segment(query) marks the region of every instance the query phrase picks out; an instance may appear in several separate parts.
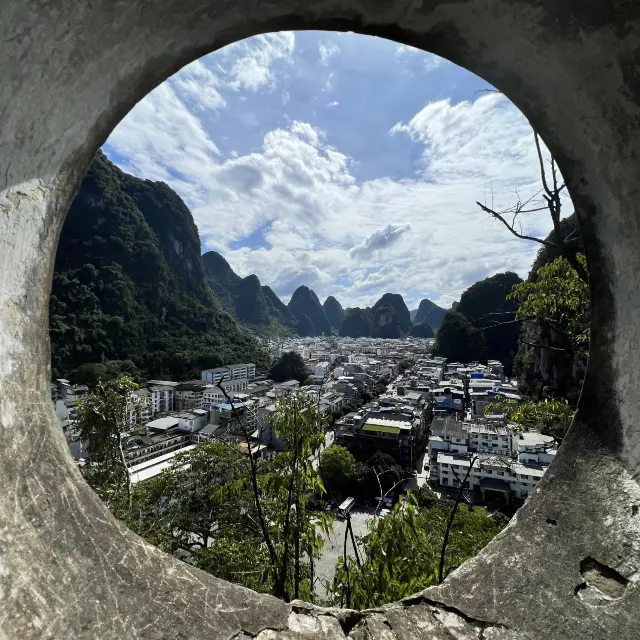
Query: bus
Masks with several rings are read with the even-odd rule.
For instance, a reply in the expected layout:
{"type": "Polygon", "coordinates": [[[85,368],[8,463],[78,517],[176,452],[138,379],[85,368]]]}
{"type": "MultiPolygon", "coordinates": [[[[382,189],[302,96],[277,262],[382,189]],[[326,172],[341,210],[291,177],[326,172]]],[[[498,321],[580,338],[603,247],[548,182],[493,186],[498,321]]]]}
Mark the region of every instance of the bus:
{"type": "Polygon", "coordinates": [[[346,517],[351,511],[355,503],[355,499],[353,497],[349,497],[343,501],[340,505],[338,509],[338,514],[343,517],[346,517]]]}

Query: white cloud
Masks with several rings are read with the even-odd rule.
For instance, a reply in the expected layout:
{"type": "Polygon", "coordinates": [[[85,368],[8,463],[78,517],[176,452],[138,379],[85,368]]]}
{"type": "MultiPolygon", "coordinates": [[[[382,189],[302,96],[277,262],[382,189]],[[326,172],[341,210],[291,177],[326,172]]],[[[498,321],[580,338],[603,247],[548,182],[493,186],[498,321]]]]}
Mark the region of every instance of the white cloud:
{"type": "Polygon", "coordinates": [[[398,59],[406,61],[406,57],[418,55],[422,58],[425,71],[431,71],[440,67],[445,61],[444,59],[440,57],[417,48],[402,44],[398,44],[396,47],[395,54],[398,59]]]}
{"type": "Polygon", "coordinates": [[[178,74],[168,81],[181,95],[185,99],[191,100],[195,107],[213,110],[218,110],[226,106],[226,102],[219,92],[220,80],[201,60],[197,60],[186,67],[178,74]]]}
{"type": "Polygon", "coordinates": [[[339,106],[340,103],[339,102],[334,100],[334,101],[329,102],[326,106],[328,107],[326,108],[333,108],[339,106]]]}
{"type": "Polygon", "coordinates": [[[377,230],[368,236],[359,244],[351,248],[349,252],[352,258],[363,258],[370,257],[375,253],[384,249],[395,243],[403,234],[412,229],[411,223],[407,223],[402,225],[397,225],[389,224],[382,229],[377,230]]]}
{"type": "Polygon", "coordinates": [[[325,84],[323,88],[323,92],[332,92],[335,87],[334,83],[335,75],[335,74],[332,70],[328,75],[325,84]]]}
{"type": "Polygon", "coordinates": [[[224,49],[224,57],[232,60],[231,67],[227,69],[222,65],[228,86],[237,91],[242,90],[255,91],[264,87],[273,88],[275,80],[273,65],[278,62],[292,63],[295,46],[295,35],[291,32],[281,32],[261,35],[239,42],[224,49]]]}
{"type": "Polygon", "coordinates": [[[319,51],[321,63],[326,66],[328,65],[328,61],[331,57],[336,55],[340,53],[339,47],[332,41],[322,42],[319,45],[319,51]]]}
{"type": "MultiPolygon", "coordinates": [[[[220,69],[186,68],[139,103],[114,131],[106,147],[127,158],[122,167],[143,177],[167,182],[182,196],[192,211],[205,247],[221,251],[240,275],[254,273],[286,299],[299,284],[308,284],[322,298],[334,294],[344,306],[371,305],[385,290],[403,293],[410,307],[425,295],[446,306],[458,298],[462,290],[480,278],[507,269],[526,275],[538,246],[519,241],[480,211],[474,201],[493,196],[496,208],[513,202],[516,186],[524,197],[538,190],[538,167],[530,126],[513,105],[500,95],[490,94],[457,104],[447,100],[430,102],[406,121],[397,122],[389,133],[406,136],[421,148],[421,162],[415,176],[399,180],[384,176],[358,182],[353,173],[354,162],[330,136],[310,122],[296,121],[266,131],[251,152],[232,153],[223,159],[207,125],[222,107],[214,93],[232,77],[222,67],[233,58],[225,57],[220,69]],[[194,104],[191,80],[201,74],[211,92],[202,105],[194,104]],[[265,246],[231,249],[232,243],[261,229],[265,246]]],[[[550,225],[544,211],[525,218],[525,231],[545,235],[550,225]]],[[[293,51],[293,40],[268,43],[279,51],[293,51]]],[[[248,49],[242,48],[235,52],[246,58],[248,49]]],[[[249,82],[242,85],[249,92],[256,84],[249,82]]]]}

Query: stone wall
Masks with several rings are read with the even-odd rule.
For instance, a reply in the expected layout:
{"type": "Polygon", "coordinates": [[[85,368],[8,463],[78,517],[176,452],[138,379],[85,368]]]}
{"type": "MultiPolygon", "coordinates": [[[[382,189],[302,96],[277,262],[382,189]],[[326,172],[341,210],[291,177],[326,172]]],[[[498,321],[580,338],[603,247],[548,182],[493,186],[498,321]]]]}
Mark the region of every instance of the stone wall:
{"type": "Polygon", "coordinates": [[[639,250],[640,191],[640,4],[621,0],[275,0],[4,0],[0,5],[0,483],[0,638],[283,638],[290,637],[547,639],[638,637],[640,542],[640,371],[636,349],[640,342],[640,254],[639,250]],[[164,555],[122,527],[99,502],[75,469],[51,406],[47,309],[56,243],[68,205],[95,152],[123,116],[146,93],[186,63],[231,42],[260,32],[300,28],[351,30],[386,37],[436,53],[480,75],[510,97],[542,135],[566,179],[579,218],[592,280],[592,353],[577,416],[555,463],[513,521],[484,551],[450,575],[443,584],[396,605],[368,613],[324,611],[299,603],[288,605],[219,580],[164,555]]]}

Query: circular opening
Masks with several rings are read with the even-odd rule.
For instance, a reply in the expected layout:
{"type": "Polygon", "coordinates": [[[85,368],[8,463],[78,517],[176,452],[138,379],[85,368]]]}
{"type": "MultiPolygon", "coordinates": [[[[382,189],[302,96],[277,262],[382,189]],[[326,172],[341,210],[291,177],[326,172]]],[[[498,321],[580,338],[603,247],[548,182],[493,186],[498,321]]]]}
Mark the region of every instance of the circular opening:
{"type": "Polygon", "coordinates": [[[573,415],[586,365],[588,345],[588,287],[580,237],[563,179],[540,138],[510,101],[478,77],[441,58],[405,45],[351,33],[282,31],[241,41],[191,63],[151,92],[119,123],[94,161],[73,202],[60,239],[50,307],[53,360],[52,399],[85,476],[115,514],[154,545],[214,575],[275,595],[363,609],[387,603],[436,583],[490,541],[533,490],[552,461],[573,415]]]}

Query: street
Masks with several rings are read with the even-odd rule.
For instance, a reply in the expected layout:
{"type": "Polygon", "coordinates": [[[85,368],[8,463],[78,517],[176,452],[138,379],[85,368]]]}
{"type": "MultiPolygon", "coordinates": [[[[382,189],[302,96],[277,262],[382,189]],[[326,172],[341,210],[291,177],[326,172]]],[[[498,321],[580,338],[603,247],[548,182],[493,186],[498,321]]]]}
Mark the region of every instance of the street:
{"type": "MultiPolygon", "coordinates": [[[[324,545],[320,558],[316,561],[315,570],[316,577],[315,584],[315,593],[322,597],[326,596],[324,585],[325,580],[330,583],[333,579],[337,560],[343,556],[344,540],[346,529],[346,520],[336,517],[334,523],[334,530],[328,537],[323,535],[324,545]]],[[[351,513],[351,522],[354,535],[357,539],[367,533],[369,521],[373,518],[374,509],[363,509],[355,508],[351,513]]],[[[355,556],[350,538],[347,543],[347,555],[355,556]]]]}

